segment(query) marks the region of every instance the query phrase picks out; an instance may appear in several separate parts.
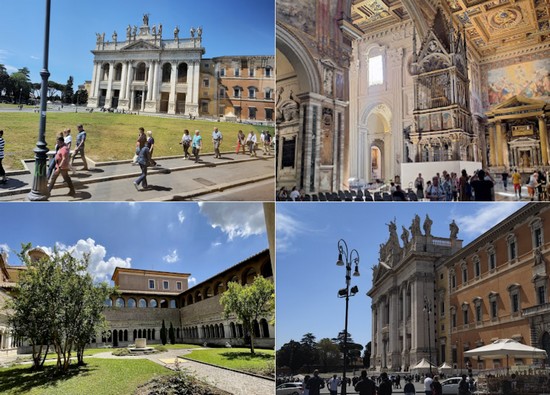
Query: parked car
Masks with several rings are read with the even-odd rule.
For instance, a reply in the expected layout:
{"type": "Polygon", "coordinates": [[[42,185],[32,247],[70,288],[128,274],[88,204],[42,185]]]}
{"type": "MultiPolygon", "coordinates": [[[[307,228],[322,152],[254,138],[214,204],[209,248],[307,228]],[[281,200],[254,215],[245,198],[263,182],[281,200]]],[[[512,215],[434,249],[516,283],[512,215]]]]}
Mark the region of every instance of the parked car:
{"type": "Polygon", "coordinates": [[[445,395],[456,395],[458,394],[458,390],[459,382],[463,379],[460,377],[452,377],[441,381],[442,389],[442,394],[445,395]]]}
{"type": "Polygon", "coordinates": [[[303,393],[303,387],[301,382],[287,382],[289,383],[284,383],[279,385],[276,389],[276,395],[302,395],[303,393]]]}

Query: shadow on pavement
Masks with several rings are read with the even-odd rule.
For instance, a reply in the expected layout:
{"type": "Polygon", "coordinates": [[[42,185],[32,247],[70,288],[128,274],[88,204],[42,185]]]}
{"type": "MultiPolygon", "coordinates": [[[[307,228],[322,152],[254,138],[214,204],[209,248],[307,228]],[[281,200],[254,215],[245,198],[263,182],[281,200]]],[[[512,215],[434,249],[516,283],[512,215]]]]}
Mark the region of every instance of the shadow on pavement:
{"type": "MultiPolygon", "coordinates": [[[[87,170],[89,173],[103,173],[106,171],[102,169],[95,167],[97,168],[94,168],[87,170]]],[[[86,171],[85,169],[84,171],[86,171]]]]}
{"type": "Polygon", "coordinates": [[[170,187],[166,187],[154,185],[149,184],[147,188],[144,188],[144,190],[164,191],[170,191],[173,189],[170,187]]]}
{"type": "Polygon", "coordinates": [[[88,178],[92,176],[92,174],[86,173],[73,173],[75,174],[71,174],[71,178],[84,179],[88,178]]]}
{"type": "Polygon", "coordinates": [[[8,190],[21,188],[30,184],[26,183],[17,179],[9,178],[5,184],[0,184],[0,190],[4,189],[8,190]]]}

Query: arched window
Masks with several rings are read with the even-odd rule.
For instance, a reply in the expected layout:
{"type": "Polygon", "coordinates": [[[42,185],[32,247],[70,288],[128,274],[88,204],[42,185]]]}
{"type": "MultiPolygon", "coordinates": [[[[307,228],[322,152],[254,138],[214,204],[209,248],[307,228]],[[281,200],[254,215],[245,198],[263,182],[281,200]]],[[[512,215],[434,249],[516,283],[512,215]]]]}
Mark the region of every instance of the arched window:
{"type": "Polygon", "coordinates": [[[113,303],[112,299],[109,298],[105,300],[104,305],[108,307],[112,307],[113,305],[113,303]]]}
{"type": "Polygon", "coordinates": [[[205,299],[209,298],[213,296],[212,289],[209,287],[207,287],[205,291],[205,299]]]}
{"type": "Polygon", "coordinates": [[[135,73],[135,80],[138,81],[145,81],[146,70],[146,66],[144,62],[140,62],[136,68],[135,73]]]}
{"type": "Polygon", "coordinates": [[[257,274],[254,268],[251,268],[249,269],[243,273],[242,284],[244,285],[248,284],[252,284],[257,274]]]}
{"type": "Polygon", "coordinates": [[[126,341],[127,343],[128,339],[128,330],[125,329],[124,332],[124,341],[126,341]]]}
{"type": "Polygon", "coordinates": [[[195,294],[195,301],[198,302],[202,300],[202,295],[200,291],[197,291],[195,294]]]}
{"type": "Polygon", "coordinates": [[[262,329],[262,333],[264,338],[269,338],[270,336],[269,331],[269,327],[266,319],[262,319],[261,318],[260,323],[262,329]]]}
{"type": "Polygon", "coordinates": [[[176,300],[172,299],[171,301],[170,299],[169,306],[170,308],[174,308],[178,307],[176,305],[176,300]]]}
{"type": "Polygon", "coordinates": [[[135,328],[133,331],[133,340],[135,341],[138,336],[138,332],[135,328]]]}
{"type": "Polygon", "coordinates": [[[136,302],[134,298],[129,298],[127,302],[127,307],[131,308],[135,308],[136,306],[136,302]]]}
{"type": "Polygon", "coordinates": [[[122,72],[122,65],[123,64],[119,63],[115,66],[114,70],[115,74],[114,75],[114,81],[119,81],[121,80],[122,72]]]}
{"type": "Polygon", "coordinates": [[[147,301],[145,299],[141,298],[138,303],[138,307],[142,308],[146,308],[147,306],[147,301]]]}
{"type": "Polygon", "coordinates": [[[187,297],[187,305],[189,305],[193,304],[193,297],[190,293],[187,297]]]}
{"type": "Polygon", "coordinates": [[[224,328],[223,324],[219,324],[219,328],[220,336],[221,338],[225,338],[225,335],[224,328]]]}
{"type": "Polygon", "coordinates": [[[218,282],[214,287],[214,295],[222,294],[223,292],[223,284],[220,282],[218,282]]]}
{"type": "Polygon", "coordinates": [[[230,324],[230,336],[231,338],[235,338],[237,337],[235,324],[232,321],[230,324]]]}
{"type": "Polygon", "coordinates": [[[124,307],[125,305],[124,299],[119,297],[119,298],[116,299],[115,306],[118,307],[124,307]]]}
{"type": "Polygon", "coordinates": [[[168,304],[166,300],[164,299],[163,298],[160,302],[160,308],[168,308],[168,304]]]}
{"type": "Polygon", "coordinates": [[[108,80],[109,76],[110,66],[109,64],[104,64],[102,68],[102,80],[108,80]]]}
{"type": "Polygon", "coordinates": [[[178,67],[178,83],[187,83],[187,79],[188,65],[185,63],[181,63],[178,67]]]}
{"type": "Polygon", "coordinates": [[[383,55],[380,49],[377,48],[372,50],[369,54],[368,63],[368,85],[371,86],[382,85],[384,82],[384,64],[383,55]]]}
{"type": "Polygon", "coordinates": [[[254,320],[253,323],[253,332],[255,337],[258,338],[260,337],[260,329],[259,324],[257,320],[254,320]]]}
{"type": "Polygon", "coordinates": [[[149,303],[149,306],[153,308],[156,308],[157,307],[157,303],[156,299],[151,299],[149,303]]]}
{"type": "Polygon", "coordinates": [[[163,83],[170,82],[171,76],[172,65],[169,63],[165,63],[162,68],[162,81],[163,83]]]}

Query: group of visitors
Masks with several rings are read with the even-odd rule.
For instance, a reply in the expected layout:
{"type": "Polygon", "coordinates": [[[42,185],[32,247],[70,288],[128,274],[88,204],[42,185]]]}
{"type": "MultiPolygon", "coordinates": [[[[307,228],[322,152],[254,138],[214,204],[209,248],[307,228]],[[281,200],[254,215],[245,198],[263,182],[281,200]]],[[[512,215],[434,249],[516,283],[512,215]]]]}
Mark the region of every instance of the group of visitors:
{"type": "Polygon", "coordinates": [[[289,200],[289,198],[293,201],[304,201],[305,199],[305,193],[303,189],[298,190],[296,186],[293,187],[290,192],[288,191],[286,187],[282,186],[280,189],[277,193],[276,200],[281,201],[285,201],[289,200]]]}
{"type": "Polygon", "coordinates": [[[460,178],[457,173],[444,171],[440,174],[439,172],[426,182],[420,172],[414,182],[417,196],[420,199],[427,199],[431,201],[490,201],[494,200],[494,180],[490,173],[482,169],[475,171],[473,175],[468,175],[466,170],[462,169],[460,178]]]}
{"type": "MultiPolygon", "coordinates": [[[[367,370],[362,370],[360,377],[346,378],[346,387],[351,386],[360,395],[391,395],[393,386],[386,372],[381,373],[378,385],[367,375],[367,370]]],[[[307,375],[304,377],[303,384],[304,395],[320,395],[320,390],[326,387],[331,395],[337,395],[339,387],[343,386],[342,379],[335,374],[327,381],[319,376],[319,371],[315,369],[313,376],[307,375]]]]}
{"type": "MultiPolygon", "coordinates": [[[[246,149],[248,146],[248,152],[250,156],[257,157],[256,151],[258,144],[257,136],[252,129],[246,137],[243,131],[239,130],[237,135],[237,139],[236,154],[239,154],[242,148],[242,153],[246,155],[246,149]]],[[[272,139],[269,131],[261,131],[260,138],[264,155],[270,154],[272,143],[272,139]]]]}

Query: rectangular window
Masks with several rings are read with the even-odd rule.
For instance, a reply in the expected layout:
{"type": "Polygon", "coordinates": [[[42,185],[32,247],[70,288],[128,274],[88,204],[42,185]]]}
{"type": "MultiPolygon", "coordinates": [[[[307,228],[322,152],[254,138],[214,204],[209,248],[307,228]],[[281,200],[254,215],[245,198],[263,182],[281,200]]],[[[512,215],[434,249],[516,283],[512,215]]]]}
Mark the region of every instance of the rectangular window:
{"type": "Polygon", "coordinates": [[[452,328],[456,328],[456,314],[454,311],[451,316],[451,324],[452,328]]]}
{"type": "Polygon", "coordinates": [[[177,282],[177,290],[182,290],[182,282],[177,282]]]}
{"type": "Polygon", "coordinates": [[[169,281],[165,280],[163,282],[163,289],[168,290],[169,288],[169,281]]]}
{"type": "Polygon", "coordinates": [[[453,275],[451,277],[451,288],[456,288],[456,277],[457,276],[453,275]]]}
{"type": "Polygon", "coordinates": [[[480,263],[479,261],[475,261],[474,263],[475,275],[476,278],[480,276],[480,263]]]}
{"type": "Polygon", "coordinates": [[[482,321],[481,306],[482,305],[476,305],[476,320],[477,322],[481,322],[482,321]]]}
{"type": "Polygon", "coordinates": [[[515,312],[519,312],[519,295],[517,294],[513,294],[512,297],[512,312],[517,313],[515,312]]]}
{"type": "Polygon", "coordinates": [[[445,305],[443,301],[441,302],[440,303],[440,315],[443,316],[445,315],[445,305]]]}
{"type": "Polygon", "coordinates": [[[257,112],[256,108],[253,107],[249,107],[249,119],[256,119],[256,112],[257,112]]]}
{"type": "Polygon", "coordinates": [[[271,100],[272,98],[272,91],[271,89],[267,89],[265,92],[265,99],[267,100],[271,100]]]}
{"type": "Polygon", "coordinates": [[[490,253],[489,258],[489,266],[490,270],[494,270],[496,267],[496,258],[495,253],[490,253]]]}
{"type": "Polygon", "coordinates": [[[268,120],[272,121],[273,119],[273,109],[267,108],[265,108],[265,119],[268,120]]]}
{"type": "Polygon", "coordinates": [[[538,300],[538,304],[542,304],[546,303],[545,290],[545,286],[539,286],[537,289],[538,300]]]}
{"type": "Polygon", "coordinates": [[[468,277],[467,268],[463,268],[462,273],[462,280],[463,284],[467,283],[468,279],[468,277]]]}
{"type": "Polygon", "coordinates": [[[494,318],[492,319],[497,318],[498,312],[497,306],[497,302],[498,301],[494,300],[490,302],[491,304],[491,317],[494,318]]]}
{"type": "Polygon", "coordinates": [[[208,114],[209,112],[209,102],[208,100],[205,100],[201,101],[201,110],[202,114],[208,114]]]}
{"type": "Polygon", "coordinates": [[[512,260],[516,259],[516,245],[515,241],[512,241],[510,244],[510,260],[512,260]]]}
{"type": "Polygon", "coordinates": [[[463,319],[464,325],[467,325],[469,323],[469,319],[468,310],[464,310],[463,313],[463,319]]]}
{"type": "Polygon", "coordinates": [[[203,81],[203,87],[207,88],[211,85],[209,83],[209,78],[204,78],[203,81]]]}
{"type": "Polygon", "coordinates": [[[369,86],[377,85],[381,85],[384,81],[383,70],[383,62],[382,55],[377,55],[369,58],[369,65],[368,69],[369,77],[369,86]]]}
{"type": "Polygon", "coordinates": [[[149,282],[149,289],[155,289],[155,280],[150,279],[149,282]]]}
{"type": "Polygon", "coordinates": [[[225,96],[225,88],[221,87],[223,88],[220,88],[219,92],[219,96],[220,98],[224,98],[225,96]]]}
{"type": "Polygon", "coordinates": [[[239,88],[234,88],[234,97],[236,98],[240,98],[241,96],[241,89],[239,88]]]}
{"type": "Polygon", "coordinates": [[[220,76],[224,77],[226,74],[226,72],[225,68],[222,68],[220,71],[220,76]]]}
{"type": "Polygon", "coordinates": [[[535,241],[535,248],[540,247],[542,244],[542,230],[541,228],[537,228],[534,233],[535,241]]]}
{"type": "Polygon", "coordinates": [[[254,88],[249,88],[248,91],[249,98],[255,98],[256,96],[256,89],[254,88]]]}
{"type": "Polygon", "coordinates": [[[270,67],[266,67],[265,70],[265,76],[267,77],[271,77],[272,75],[272,69],[270,67]]]}
{"type": "Polygon", "coordinates": [[[235,77],[239,77],[240,75],[240,68],[235,68],[234,71],[234,75],[235,77]]]}
{"type": "Polygon", "coordinates": [[[250,69],[249,67],[249,77],[254,77],[255,75],[255,70],[252,66],[250,69]]]}

